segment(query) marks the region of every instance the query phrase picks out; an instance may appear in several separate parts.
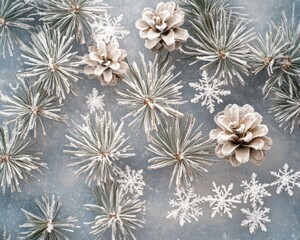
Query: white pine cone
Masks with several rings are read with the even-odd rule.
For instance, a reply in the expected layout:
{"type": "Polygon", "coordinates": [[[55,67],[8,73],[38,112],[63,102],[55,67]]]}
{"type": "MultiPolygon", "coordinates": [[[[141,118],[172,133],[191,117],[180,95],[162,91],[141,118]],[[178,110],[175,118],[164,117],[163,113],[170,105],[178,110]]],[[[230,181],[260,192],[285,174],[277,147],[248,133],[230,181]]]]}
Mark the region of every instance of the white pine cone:
{"type": "Polygon", "coordinates": [[[82,58],[83,63],[87,65],[84,69],[84,73],[91,79],[94,78],[98,78],[101,82],[102,85],[115,85],[118,78],[123,78],[126,74],[127,70],[129,69],[128,65],[124,60],[126,57],[126,51],[120,48],[114,43],[106,43],[103,41],[99,41],[93,46],[89,46],[89,54],[84,55],[83,60],[82,58]]]}
{"type": "Polygon", "coordinates": [[[142,19],[140,19],[136,22],[136,26],[140,31],[140,37],[146,40],[145,47],[156,51],[160,51],[164,48],[168,50],[168,51],[172,51],[180,47],[182,42],[186,42],[189,36],[188,31],[179,27],[184,23],[184,12],[176,6],[176,3],[172,2],[160,2],[157,6],[155,11],[150,8],[144,8],[142,15],[142,19]]]}
{"type": "Polygon", "coordinates": [[[247,104],[241,107],[235,104],[230,104],[214,118],[215,123],[220,127],[210,132],[210,138],[217,141],[217,146],[215,150],[216,154],[219,158],[224,158],[229,160],[233,166],[239,166],[240,164],[248,162],[249,160],[255,164],[260,164],[265,156],[265,152],[271,148],[272,144],[272,139],[266,136],[269,128],[265,125],[261,124],[262,120],[262,116],[254,111],[253,107],[247,104]]]}

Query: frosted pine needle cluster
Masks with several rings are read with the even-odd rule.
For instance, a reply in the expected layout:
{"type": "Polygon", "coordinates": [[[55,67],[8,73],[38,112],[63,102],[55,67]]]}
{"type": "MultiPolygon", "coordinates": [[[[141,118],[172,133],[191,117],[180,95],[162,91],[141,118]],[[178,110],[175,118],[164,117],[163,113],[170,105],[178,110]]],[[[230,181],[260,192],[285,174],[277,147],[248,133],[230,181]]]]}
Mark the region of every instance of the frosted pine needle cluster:
{"type": "Polygon", "coordinates": [[[93,38],[95,42],[102,41],[109,43],[111,42],[117,44],[120,39],[122,39],[130,33],[130,32],[125,29],[121,24],[121,23],[123,19],[123,15],[122,14],[117,17],[113,17],[109,14],[106,11],[103,16],[96,22],[92,23],[93,38]]]}
{"type": "Polygon", "coordinates": [[[48,95],[54,95],[62,99],[65,99],[67,93],[71,93],[75,94],[75,90],[70,81],[78,81],[78,77],[79,69],[78,71],[79,61],[76,56],[77,52],[72,51],[73,46],[72,45],[73,37],[66,35],[62,35],[59,29],[50,29],[46,24],[42,27],[37,27],[37,32],[32,32],[30,45],[21,44],[22,56],[25,60],[24,64],[26,65],[25,71],[20,74],[20,77],[25,78],[32,78],[36,79],[35,85],[38,91],[42,90],[46,91],[48,95]]]}
{"type": "Polygon", "coordinates": [[[62,219],[58,216],[61,210],[62,204],[59,197],[52,195],[52,197],[47,196],[40,199],[35,200],[36,205],[37,205],[39,210],[39,214],[37,215],[23,209],[22,210],[25,216],[26,222],[19,228],[26,228],[26,231],[22,232],[19,239],[23,240],[42,239],[65,240],[69,240],[65,232],[74,232],[74,229],[78,227],[75,224],[77,221],[76,217],[69,217],[62,219]]]}
{"type": "Polygon", "coordinates": [[[76,36],[76,39],[82,44],[86,44],[86,36],[92,34],[91,25],[101,17],[103,13],[107,10],[108,6],[101,0],[42,0],[37,6],[37,13],[41,16],[41,20],[49,24],[52,28],[57,29],[68,36],[76,36]]]}
{"type": "Polygon", "coordinates": [[[87,104],[89,109],[89,112],[92,114],[104,109],[105,103],[104,105],[103,99],[105,96],[105,94],[99,95],[98,90],[95,88],[93,88],[91,93],[87,96],[86,97],[87,100],[86,101],[87,104]]]}
{"type": "Polygon", "coordinates": [[[244,8],[240,6],[234,6],[227,0],[180,0],[175,0],[183,9],[186,13],[188,17],[191,21],[196,22],[200,20],[208,20],[211,14],[217,14],[221,11],[225,11],[230,12],[230,11],[237,17],[241,17],[245,14],[242,14],[240,10],[244,8]]]}
{"type": "Polygon", "coordinates": [[[176,188],[174,195],[175,195],[176,199],[171,199],[169,202],[170,206],[175,209],[168,212],[167,216],[166,217],[167,219],[171,219],[171,218],[175,219],[179,218],[179,222],[180,226],[182,226],[187,222],[191,224],[192,220],[198,221],[199,216],[203,215],[203,211],[202,210],[199,206],[203,201],[201,197],[196,194],[195,195],[195,190],[192,186],[191,188],[176,188]]]}
{"type": "Polygon", "coordinates": [[[143,55],[141,54],[141,65],[138,65],[135,61],[130,67],[130,72],[126,78],[122,80],[125,86],[117,91],[121,98],[118,99],[118,104],[132,110],[124,118],[131,116],[133,119],[129,126],[140,123],[144,128],[144,129],[147,134],[156,129],[161,122],[162,117],[180,117],[184,115],[176,109],[177,106],[186,102],[182,100],[180,89],[182,89],[181,81],[174,83],[173,82],[180,73],[174,75],[173,72],[175,66],[170,64],[170,60],[168,58],[161,60],[156,54],[154,61],[147,64],[143,55]]]}
{"type": "Polygon", "coordinates": [[[40,172],[40,168],[45,168],[48,164],[40,162],[39,157],[40,153],[33,149],[31,144],[29,140],[25,139],[22,126],[20,124],[16,124],[12,130],[5,126],[0,127],[0,185],[2,189],[3,193],[5,193],[7,187],[13,192],[17,191],[20,192],[22,187],[20,186],[22,182],[26,183],[30,180],[36,180],[38,179],[35,175],[36,172],[40,172]]]}
{"type": "Polygon", "coordinates": [[[210,113],[213,113],[215,110],[215,103],[219,104],[223,102],[222,98],[220,97],[225,96],[231,95],[231,91],[222,89],[222,88],[225,84],[225,82],[224,81],[220,81],[216,78],[213,78],[209,77],[206,71],[203,71],[202,75],[202,79],[199,79],[199,82],[195,83],[194,82],[190,83],[189,82],[189,86],[193,88],[198,91],[199,91],[199,94],[195,94],[195,95],[191,100],[192,103],[196,103],[201,101],[201,106],[206,106],[210,113]]]}
{"type": "Polygon", "coordinates": [[[300,39],[300,21],[295,19],[295,6],[293,5],[292,19],[289,21],[284,11],[282,14],[282,19],[280,24],[270,23],[270,29],[266,35],[265,39],[258,37],[257,41],[252,44],[251,48],[254,72],[257,73],[265,69],[267,69],[269,76],[262,90],[264,94],[269,94],[274,87],[279,87],[284,84],[287,84],[291,89],[295,87],[295,83],[298,82],[298,77],[300,69],[300,47],[299,43],[300,39]]]}
{"type": "Polygon", "coordinates": [[[115,162],[120,159],[131,157],[135,155],[132,151],[133,150],[131,146],[127,144],[129,137],[125,137],[125,133],[123,131],[123,121],[119,124],[113,121],[110,112],[102,112],[99,114],[95,114],[95,118],[93,120],[90,116],[84,118],[84,125],[79,125],[75,123],[73,128],[69,130],[69,134],[65,137],[71,142],[67,145],[68,149],[63,152],[74,155],[72,159],[73,162],[67,166],[77,168],[74,175],[78,176],[87,173],[86,182],[89,186],[95,181],[98,185],[103,182],[113,180],[115,176],[115,172],[118,168],[115,162]]]}
{"type": "Polygon", "coordinates": [[[195,62],[202,61],[207,62],[199,69],[214,73],[212,78],[217,78],[226,83],[224,84],[234,84],[234,79],[238,79],[244,86],[244,75],[249,75],[250,66],[247,61],[249,52],[247,45],[254,37],[253,29],[248,29],[248,21],[237,18],[234,17],[232,12],[228,12],[224,10],[213,14],[209,14],[207,19],[196,21],[191,21],[192,26],[194,33],[191,38],[191,44],[186,46],[183,52],[190,56],[197,58],[195,62]]]}
{"type": "Polygon", "coordinates": [[[59,114],[61,111],[62,104],[59,103],[59,99],[55,96],[49,97],[46,92],[42,89],[39,91],[34,87],[30,86],[28,82],[21,80],[15,89],[11,85],[11,96],[7,96],[0,93],[0,100],[3,104],[2,106],[3,110],[0,109],[0,114],[10,118],[8,122],[14,122],[16,121],[22,123],[24,134],[26,135],[32,130],[34,131],[34,135],[36,138],[37,130],[37,125],[40,124],[42,128],[43,134],[46,135],[46,131],[43,123],[43,119],[48,119],[61,122],[66,122],[68,116],[59,114]]]}
{"type": "Polygon", "coordinates": [[[3,240],[12,240],[10,235],[7,231],[5,227],[4,228],[4,229],[2,237],[3,240]]]}
{"type": "Polygon", "coordinates": [[[96,204],[84,204],[85,209],[92,212],[96,214],[95,219],[91,222],[86,223],[88,224],[92,224],[91,230],[92,228],[91,234],[95,235],[96,239],[104,239],[103,234],[108,231],[111,231],[111,239],[120,240],[126,239],[127,240],[136,240],[133,231],[138,228],[142,228],[145,221],[141,219],[141,215],[145,212],[145,205],[144,201],[141,201],[137,195],[130,198],[123,189],[119,188],[116,183],[108,183],[97,186],[93,189],[93,193],[96,200],[96,204]]]}
{"type": "Polygon", "coordinates": [[[300,87],[299,78],[295,78],[296,81],[293,84],[293,88],[289,87],[286,83],[277,88],[273,88],[272,93],[273,97],[272,99],[273,101],[272,106],[269,110],[269,112],[274,114],[275,121],[279,123],[279,127],[283,127],[285,130],[289,128],[291,133],[294,131],[295,127],[300,127],[300,87]]]}
{"type": "Polygon", "coordinates": [[[157,156],[155,156],[149,160],[150,165],[148,169],[158,169],[160,168],[174,166],[173,169],[169,186],[170,188],[175,181],[177,187],[182,187],[190,186],[203,172],[207,172],[206,167],[213,164],[214,146],[213,142],[203,135],[201,131],[201,125],[194,129],[195,122],[195,118],[190,115],[183,118],[175,118],[170,125],[166,121],[158,127],[158,131],[152,134],[148,149],[157,156]]]}
{"type": "Polygon", "coordinates": [[[27,31],[33,28],[28,24],[34,19],[27,16],[31,12],[33,8],[29,6],[24,4],[23,0],[1,0],[0,3],[0,45],[2,48],[2,54],[4,59],[7,55],[12,56],[15,49],[15,44],[21,44],[21,41],[18,35],[18,31],[17,30],[21,29],[27,31]]]}

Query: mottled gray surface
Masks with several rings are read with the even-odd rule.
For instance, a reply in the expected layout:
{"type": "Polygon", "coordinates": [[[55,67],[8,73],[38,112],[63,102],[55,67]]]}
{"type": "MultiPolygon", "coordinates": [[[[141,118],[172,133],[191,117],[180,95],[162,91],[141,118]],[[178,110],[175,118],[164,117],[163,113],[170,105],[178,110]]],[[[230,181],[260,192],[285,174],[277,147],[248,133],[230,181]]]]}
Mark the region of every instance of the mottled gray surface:
{"type": "MultiPolygon", "coordinates": [[[[233,218],[221,217],[210,218],[211,211],[206,204],[203,208],[205,214],[197,221],[180,228],[178,221],[166,220],[166,213],[170,209],[168,202],[173,192],[167,188],[171,172],[171,168],[154,171],[147,170],[150,154],[145,148],[147,144],[145,137],[142,132],[136,135],[137,129],[125,127],[125,132],[131,136],[130,141],[134,147],[137,156],[118,162],[122,167],[127,164],[136,169],[144,169],[144,177],[147,185],[145,191],[144,197],[147,201],[146,226],[136,232],[137,239],[147,240],[158,239],[172,240],[227,239],[300,239],[300,205],[300,189],[296,189],[292,198],[285,193],[277,195],[272,187],[272,197],[266,199],[265,206],[271,208],[270,218],[272,222],[267,225],[268,233],[259,231],[254,235],[249,234],[248,229],[240,226],[243,216],[238,209],[233,210],[233,218]]],[[[23,214],[20,209],[24,208],[36,212],[33,200],[39,196],[47,194],[59,194],[63,203],[62,215],[76,215],[80,222],[81,228],[74,234],[67,235],[73,240],[85,240],[94,239],[89,233],[89,227],[82,223],[93,219],[91,215],[83,209],[83,203],[93,203],[93,197],[90,190],[84,183],[84,177],[76,178],[73,174],[73,170],[65,166],[69,163],[70,156],[63,154],[64,146],[67,142],[65,137],[67,125],[46,121],[47,136],[38,136],[37,144],[43,152],[43,161],[47,162],[49,169],[44,170],[39,182],[33,182],[23,187],[23,192],[0,196],[0,227],[5,224],[15,239],[19,230],[18,226],[24,222],[23,214]]],[[[279,128],[267,110],[271,103],[269,98],[263,99],[261,91],[266,75],[248,77],[246,86],[242,87],[238,84],[231,89],[232,96],[224,98],[224,103],[217,106],[215,113],[221,110],[229,103],[236,103],[242,105],[248,103],[264,116],[264,121],[269,127],[269,136],[273,138],[274,144],[261,166],[246,164],[234,169],[227,161],[221,161],[210,168],[197,185],[197,193],[204,195],[211,194],[212,180],[219,184],[228,184],[232,182],[235,184],[235,194],[242,190],[239,187],[241,180],[250,178],[252,172],[256,172],[261,182],[269,182],[273,179],[268,172],[272,170],[278,170],[286,161],[293,169],[300,170],[299,158],[300,134],[299,128],[291,135],[279,128]]],[[[143,47],[144,41],[138,37],[138,32],[134,26],[135,21],[139,18],[144,7],[154,7],[160,0],[111,0],[109,4],[115,7],[109,11],[114,15],[124,14],[124,24],[131,34],[121,41],[121,46],[127,50],[129,61],[139,60],[138,51],[143,52],[149,59],[153,59],[153,53],[143,47]]],[[[85,101],[85,97],[95,86],[101,93],[105,93],[105,108],[111,111],[115,120],[120,119],[126,112],[117,105],[115,88],[109,87],[102,87],[99,82],[84,78],[76,84],[78,89],[79,97],[68,96],[63,111],[72,120],[81,123],[80,114],[85,114],[88,110],[85,101]]],[[[265,30],[269,20],[278,21],[282,10],[286,10],[288,15],[291,16],[292,1],[272,0],[254,0],[250,2],[246,0],[234,0],[245,5],[247,13],[256,20],[252,23],[259,32],[265,30]]],[[[16,81],[15,74],[22,69],[22,61],[19,52],[16,50],[15,57],[1,60],[0,73],[0,89],[6,93],[9,84],[16,81]]],[[[187,61],[176,62],[177,70],[183,72],[178,79],[182,79],[184,84],[183,95],[185,99],[190,99],[195,91],[188,86],[189,81],[195,81],[201,76],[198,70],[199,65],[189,66],[187,61]]],[[[215,127],[213,120],[215,114],[211,114],[204,108],[196,104],[187,103],[180,108],[184,112],[193,113],[199,123],[204,122],[204,133],[208,134],[210,130],[215,127]]],[[[172,53],[174,59],[184,57],[178,53],[172,53]]],[[[297,7],[300,7],[300,1],[297,0],[297,7]]],[[[298,20],[300,11],[296,11],[298,20]]],[[[0,116],[0,122],[5,120],[0,116]]],[[[81,46],[81,52],[85,49],[81,46]]]]}

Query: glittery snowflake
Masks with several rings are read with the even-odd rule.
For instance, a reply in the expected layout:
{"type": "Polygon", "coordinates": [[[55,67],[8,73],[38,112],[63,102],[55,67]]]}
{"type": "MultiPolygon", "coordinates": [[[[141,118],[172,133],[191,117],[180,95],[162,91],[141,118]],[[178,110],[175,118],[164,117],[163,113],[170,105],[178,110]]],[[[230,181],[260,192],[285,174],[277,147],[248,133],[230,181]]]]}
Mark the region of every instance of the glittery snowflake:
{"type": "Polygon", "coordinates": [[[235,204],[241,203],[240,199],[242,195],[237,195],[233,196],[231,192],[233,188],[233,183],[231,183],[228,187],[227,189],[225,185],[220,186],[216,186],[215,182],[212,183],[214,188],[212,191],[216,194],[213,196],[209,195],[203,198],[204,201],[209,203],[213,211],[211,217],[214,217],[217,213],[221,215],[222,216],[223,214],[227,214],[229,218],[232,218],[231,209],[237,208],[235,204]]]}
{"type": "Polygon", "coordinates": [[[245,180],[242,181],[241,187],[244,187],[244,190],[242,194],[243,199],[244,203],[247,203],[249,199],[250,204],[251,202],[252,207],[256,207],[257,202],[258,203],[261,205],[265,204],[264,203],[262,199],[267,196],[271,196],[271,194],[265,189],[270,185],[268,184],[263,184],[256,180],[257,175],[254,173],[252,173],[250,182],[249,182],[245,180]]]}
{"type": "Polygon", "coordinates": [[[93,24],[92,26],[94,39],[96,42],[101,41],[118,43],[118,40],[123,38],[130,33],[129,31],[125,30],[123,26],[121,24],[122,19],[123,21],[123,16],[122,14],[115,18],[113,18],[107,13],[105,13],[101,19],[93,24]]]}
{"type": "Polygon", "coordinates": [[[285,163],[284,167],[283,165],[283,170],[281,169],[280,168],[278,172],[271,171],[270,174],[276,177],[278,179],[270,184],[272,186],[277,186],[276,194],[277,193],[278,194],[282,192],[283,190],[286,191],[291,197],[293,194],[293,189],[296,185],[299,189],[300,187],[300,182],[297,182],[297,179],[300,178],[300,171],[294,172],[294,170],[293,169],[289,169],[289,167],[287,163],[285,163]]]}
{"type": "Polygon", "coordinates": [[[173,209],[174,210],[169,211],[166,218],[170,219],[172,218],[176,219],[179,218],[179,222],[180,226],[182,226],[187,222],[191,223],[192,219],[193,219],[198,222],[198,217],[203,214],[202,210],[203,209],[198,206],[202,203],[202,198],[196,194],[195,195],[195,190],[192,186],[191,188],[176,188],[174,195],[176,196],[176,200],[172,198],[169,202],[169,203],[173,209]]]}
{"type": "Polygon", "coordinates": [[[267,215],[270,211],[270,209],[268,208],[263,208],[263,209],[260,207],[256,208],[253,208],[253,209],[252,213],[250,209],[241,209],[242,213],[246,215],[246,219],[242,221],[241,226],[249,226],[249,231],[252,235],[254,233],[256,229],[260,228],[262,231],[266,232],[267,230],[265,223],[271,222],[271,221],[267,215]]]}
{"type": "Polygon", "coordinates": [[[129,192],[134,195],[143,195],[143,191],[146,184],[145,183],[143,179],[143,170],[135,170],[126,165],[125,170],[121,170],[117,172],[118,177],[117,181],[120,185],[120,189],[121,187],[125,192],[129,192]]]}
{"type": "Polygon", "coordinates": [[[105,105],[103,101],[103,99],[105,96],[105,94],[99,95],[98,94],[98,90],[94,88],[92,89],[92,93],[89,94],[89,96],[86,96],[87,101],[86,102],[88,106],[90,113],[92,114],[97,111],[99,110],[103,110],[103,109],[105,105]]]}
{"type": "Polygon", "coordinates": [[[219,104],[223,102],[223,101],[220,96],[227,96],[231,94],[231,91],[222,89],[223,88],[221,87],[225,85],[225,81],[221,81],[216,78],[212,78],[208,77],[207,71],[203,71],[202,75],[202,79],[199,79],[199,82],[195,83],[189,83],[189,86],[193,88],[198,91],[199,91],[199,94],[195,94],[194,98],[190,99],[192,103],[196,103],[200,101],[202,106],[206,106],[210,113],[213,113],[215,109],[215,103],[219,104]]]}

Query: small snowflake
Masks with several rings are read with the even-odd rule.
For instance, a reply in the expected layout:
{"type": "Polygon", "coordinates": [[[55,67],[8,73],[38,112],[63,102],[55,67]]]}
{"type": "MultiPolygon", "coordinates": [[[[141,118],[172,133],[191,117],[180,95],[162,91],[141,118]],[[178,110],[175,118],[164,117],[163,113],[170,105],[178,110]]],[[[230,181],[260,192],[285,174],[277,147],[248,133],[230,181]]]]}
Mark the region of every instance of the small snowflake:
{"type": "Polygon", "coordinates": [[[272,186],[277,186],[276,194],[277,193],[278,194],[282,192],[283,190],[287,192],[291,197],[293,194],[293,189],[296,185],[299,189],[300,187],[300,182],[297,182],[297,179],[300,178],[300,171],[296,172],[295,173],[293,169],[289,169],[289,167],[287,163],[283,166],[283,170],[279,168],[279,172],[277,172],[271,171],[270,173],[278,179],[270,184],[272,186]]]}
{"type": "Polygon", "coordinates": [[[143,191],[146,184],[145,183],[143,179],[143,170],[131,170],[129,166],[125,166],[125,171],[121,170],[117,172],[118,176],[117,182],[119,183],[121,188],[126,192],[130,191],[129,192],[134,195],[143,195],[143,191]]]}
{"type": "Polygon", "coordinates": [[[210,196],[203,197],[203,200],[210,203],[210,208],[211,206],[213,211],[211,217],[214,217],[217,213],[221,215],[222,216],[223,214],[227,214],[229,218],[232,218],[231,209],[233,209],[237,207],[233,204],[241,203],[240,199],[242,195],[238,195],[232,196],[231,190],[233,189],[233,184],[231,183],[227,189],[225,185],[220,186],[216,186],[216,182],[213,182],[213,186],[214,188],[212,191],[217,194],[213,196],[209,195],[210,196]]]}
{"type": "Polygon", "coordinates": [[[195,97],[191,99],[191,102],[194,103],[201,101],[201,105],[204,106],[206,105],[210,113],[213,113],[215,109],[215,102],[217,102],[217,104],[221,103],[224,101],[219,97],[222,96],[227,96],[231,94],[231,91],[222,89],[221,87],[225,85],[225,81],[219,81],[218,79],[214,78],[213,79],[209,77],[206,71],[203,71],[202,75],[202,79],[199,79],[199,83],[189,83],[189,86],[193,88],[198,91],[199,91],[199,95],[195,93],[195,97]]]}
{"type": "Polygon", "coordinates": [[[103,102],[104,94],[102,95],[98,95],[98,90],[94,88],[92,89],[92,93],[88,94],[90,95],[86,97],[87,99],[86,103],[87,103],[90,113],[92,114],[98,110],[103,110],[103,108],[105,105],[103,102]]]}
{"type": "Polygon", "coordinates": [[[195,192],[195,190],[192,186],[191,188],[176,188],[174,195],[178,198],[176,200],[172,199],[169,202],[170,206],[176,209],[169,211],[166,218],[169,219],[174,218],[175,220],[178,216],[179,218],[179,222],[180,226],[182,226],[187,222],[191,223],[191,218],[198,222],[198,217],[203,214],[202,210],[203,209],[198,206],[202,203],[202,198],[193,192],[195,192]]]}
{"type": "Polygon", "coordinates": [[[265,189],[270,185],[268,184],[263,184],[256,180],[257,175],[254,173],[252,173],[250,182],[248,184],[248,181],[244,180],[242,182],[241,187],[244,187],[244,191],[242,194],[244,203],[247,203],[249,198],[249,202],[251,203],[252,207],[256,207],[257,202],[261,205],[263,205],[264,204],[262,199],[266,196],[271,196],[271,194],[265,189]]]}
{"type": "Polygon", "coordinates": [[[242,221],[241,226],[249,226],[249,231],[252,235],[254,233],[256,229],[261,228],[262,231],[266,232],[267,230],[265,223],[271,222],[271,221],[267,215],[270,211],[270,209],[268,208],[261,209],[261,207],[257,207],[259,208],[253,208],[253,209],[252,213],[250,209],[241,209],[242,213],[246,215],[246,219],[242,221]]]}
{"type": "Polygon", "coordinates": [[[117,44],[118,44],[118,39],[122,39],[123,38],[130,33],[129,31],[125,30],[123,26],[121,24],[122,19],[123,21],[123,16],[122,14],[117,17],[118,18],[113,18],[107,13],[105,13],[103,17],[97,22],[95,22],[92,26],[94,39],[97,43],[98,41],[113,42],[117,44]]]}

